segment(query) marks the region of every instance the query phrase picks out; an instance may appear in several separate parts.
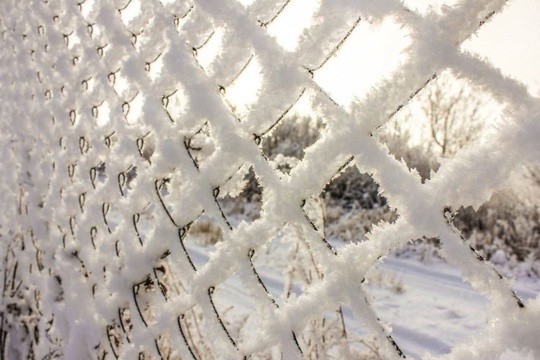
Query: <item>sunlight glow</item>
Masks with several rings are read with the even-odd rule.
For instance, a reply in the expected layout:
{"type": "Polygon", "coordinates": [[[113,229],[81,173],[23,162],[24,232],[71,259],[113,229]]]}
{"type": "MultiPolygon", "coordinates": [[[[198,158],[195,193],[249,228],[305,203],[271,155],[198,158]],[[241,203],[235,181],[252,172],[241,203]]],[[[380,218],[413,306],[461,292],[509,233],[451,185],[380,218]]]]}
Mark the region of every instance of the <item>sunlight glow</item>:
{"type": "Polygon", "coordinates": [[[407,31],[391,19],[387,17],[380,25],[374,26],[365,21],[361,21],[358,26],[333,58],[319,71],[315,75],[314,79],[322,87],[340,104],[346,107],[356,98],[360,99],[374,86],[386,76],[397,69],[401,63],[406,60],[406,56],[403,52],[408,44],[407,31]],[[347,69],[346,73],[342,69],[347,69]]]}
{"type": "Polygon", "coordinates": [[[216,58],[220,52],[222,48],[224,29],[220,27],[215,29],[213,34],[205,45],[201,48],[197,50],[197,59],[199,63],[204,69],[208,70],[213,62],[216,58]]]}
{"type": "Polygon", "coordinates": [[[537,62],[540,57],[540,44],[537,40],[537,36],[540,32],[540,23],[538,19],[540,15],[540,8],[538,0],[522,0],[514,2],[510,2],[507,9],[485,25],[477,34],[465,42],[462,46],[462,50],[471,52],[487,59],[505,74],[510,76],[525,84],[531,95],[540,97],[540,67],[537,62]]]}
{"type": "Polygon", "coordinates": [[[233,108],[235,108],[235,112],[242,118],[249,113],[250,105],[257,101],[258,97],[258,92],[262,85],[261,67],[259,62],[255,56],[250,62],[248,66],[234,82],[231,86],[227,87],[225,97],[233,108]]]}
{"type": "Polygon", "coordinates": [[[122,21],[126,24],[130,24],[131,22],[132,21],[138,17],[141,11],[141,5],[140,0],[132,0],[127,6],[127,7],[120,12],[120,17],[121,15],[122,21]]]}
{"type": "Polygon", "coordinates": [[[143,114],[144,100],[144,95],[138,93],[136,97],[129,102],[129,106],[128,111],[125,115],[127,123],[130,125],[140,122],[143,114]]]}
{"type": "Polygon", "coordinates": [[[310,27],[313,21],[313,16],[321,4],[319,1],[309,0],[293,0],[287,5],[283,11],[268,27],[268,33],[276,38],[277,43],[289,52],[293,52],[298,45],[300,37],[305,29],[310,27]]]}
{"type": "Polygon", "coordinates": [[[105,100],[99,107],[98,115],[96,120],[99,127],[103,126],[109,123],[110,121],[110,114],[111,112],[109,103],[105,100]]]}

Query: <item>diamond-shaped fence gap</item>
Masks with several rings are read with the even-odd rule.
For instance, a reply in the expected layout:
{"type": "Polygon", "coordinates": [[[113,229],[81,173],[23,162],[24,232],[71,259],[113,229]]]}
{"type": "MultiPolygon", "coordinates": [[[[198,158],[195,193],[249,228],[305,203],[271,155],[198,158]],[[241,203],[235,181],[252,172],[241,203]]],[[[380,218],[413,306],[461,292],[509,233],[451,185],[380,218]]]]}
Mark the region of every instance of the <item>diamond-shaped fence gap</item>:
{"type": "Polygon", "coordinates": [[[142,27],[130,27],[131,37],[131,41],[136,50],[140,53],[141,57],[145,60],[146,66],[146,70],[148,70],[148,65],[159,58],[159,57],[167,47],[164,35],[168,29],[174,27],[174,22],[170,19],[165,19],[157,12],[153,11],[155,7],[159,6],[157,1],[149,1],[144,4],[147,8],[142,10],[146,12],[146,18],[141,17],[138,21],[142,27]]]}
{"type": "Polygon", "coordinates": [[[81,14],[83,17],[87,17],[91,14],[94,9],[95,11],[95,1],[85,1],[78,4],[79,10],[81,14]]]}
{"type": "Polygon", "coordinates": [[[262,197],[263,189],[259,183],[256,175],[252,167],[244,166],[230,179],[223,185],[219,187],[220,191],[216,199],[224,215],[233,228],[242,222],[250,223],[260,218],[260,214],[263,200],[262,197]]]}
{"type": "Polygon", "coordinates": [[[193,47],[193,52],[200,66],[202,66],[208,73],[212,74],[212,65],[215,60],[217,60],[218,56],[222,50],[222,45],[224,34],[224,29],[221,27],[217,27],[209,34],[202,44],[193,47]]]}
{"type": "Polygon", "coordinates": [[[458,209],[453,215],[452,224],[459,229],[464,240],[468,243],[479,259],[493,265],[499,273],[505,276],[515,275],[522,278],[535,277],[540,274],[540,253],[538,249],[540,238],[540,232],[536,224],[540,215],[539,207],[534,203],[525,200],[514,190],[514,186],[519,186],[527,179],[516,179],[515,183],[496,193],[486,202],[476,210],[471,207],[458,209]]]}
{"type": "Polygon", "coordinates": [[[117,9],[120,15],[122,22],[127,26],[136,20],[139,16],[143,15],[141,10],[143,1],[139,0],[126,0],[122,3],[120,2],[117,9]]]}
{"type": "Polygon", "coordinates": [[[184,3],[180,10],[174,14],[174,23],[179,33],[188,39],[188,43],[193,47],[202,44],[212,32],[215,25],[212,18],[207,16],[203,11],[200,11],[199,7],[189,3],[184,3]]]}
{"type": "Polygon", "coordinates": [[[289,297],[300,295],[303,284],[294,273],[297,269],[289,263],[290,259],[296,256],[295,254],[299,251],[295,241],[291,237],[294,233],[294,229],[292,225],[287,225],[281,230],[261,248],[253,253],[250,258],[253,274],[261,281],[269,295],[269,297],[275,301],[276,306],[280,306],[284,304],[289,297]]]}
{"type": "Polygon", "coordinates": [[[113,88],[117,94],[123,98],[128,99],[132,99],[137,94],[138,90],[135,84],[129,81],[129,77],[126,73],[126,70],[122,70],[122,68],[118,68],[116,69],[112,69],[108,75],[109,84],[113,86],[113,88]]]}
{"type": "Polygon", "coordinates": [[[367,21],[360,21],[356,27],[342,45],[323,66],[314,73],[314,80],[339,104],[346,107],[352,102],[364,97],[368,91],[382,81],[398,68],[407,58],[405,51],[409,43],[407,30],[392,18],[386,18],[377,24],[371,24],[367,21]],[[349,69],[346,73],[341,72],[342,67],[349,69]]]}
{"type": "Polygon", "coordinates": [[[305,200],[303,204],[302,209],[306,218],[310,224],[312,228],[316,231],[318,235],[324,239],[326,238],[326,205],[323,198],[320,194],[319,196],[312,196],[305,200]]]}
{"type": "MultiPolygon", "coordinates": [[[[100,37],[102,32],[102,28],[98,25],[94,23],[87,23],[87,32],[91,39],[92,38],[98,38],[100,37]]],[[[81,12],[83,16],[83,17],[88,19],[92,19],[91,14],[91,12],[86,13],[84,10],[84,6],[81,12]]],[[[88,4],[91,2],[86,2],[84,3],[88,4]]]]}
{"type": "Polygon", "coordinates": [[[107,230],[99,223],[104,221],[100,219],[98,206],[87,207],[88,211],[78,216],[76,220],[77,223],[74,228],[74,233],[77,240],[77,251],[82,253],[78,256],[88,263],[90,272],[96,266],[100,267],[96,259],[96,255],[103,249],[103,242],[107,240],[106,232],[107,230]],[[94,214],[89,212],[91,211],[95,212],[94,214]]]}
{"type": "Polygon", "coordinates": [[[106,182],[108,177],[106,170],[106,164],[103,160],[96,165],[94,167],[90,168],[89,173],[90,180],[94,189],[96,189],[100,183],[101,184],[102,184],[106,182]]]}
{"type": "Polygon", "coordinates": [[[120,175],[119,180],[120,185],[123,189],[122,194],[124,196],[128,196],[135,185],[136,187],[137,176],[139,171],[144,169],[139,169],[137,165],[130,165],[123,173],[123,175],[120,175]]]}
{"type": "Polygon", "coordinates": [[[417,142],[412,139],[420,139],[425,129],[412,118],[409,117],[408,109],[406,107],[374,132],[373,135],[378,141],[386,146],[390,154],[394,156],[397,160],[405,162],[409,170],[418,172],[423,182],[430,178],[432,169],[438,168],[438,164],[426,147],[426,142],[423,141],[417,142]]]}
{"type": "Polygon", "coordinates": [[[216,146],[214,141],[211,135],[211,129],[210,125],[206,122],[197,130],[190,136],[186,136],[184,139],[184,145],[190,156],[196,168],[199,169],[203,161],[214,153],[216,146]]]}
{"type": "Polygon", "coordinates": [[[77,33],[75,29],[71,29],[70,33],[66,33],[62,35],[64,35],[64,39],[67,49],[70,50],[70,55],[75,55],[80,47],[76,46],[81,44],[81,40],[77,33]]]}
{"type": "Polygon", "coordinates": [[[246,118],[249,114],[252,105],[256,103],[259,99],[259,91],[261,88],[263,81],[261,71],[261,66],[256,56],[253,55],[246,59],[244,65],[240,72],[229,84],[221,85],[220,90],[230,108],[237,116],[240,119],[246,118]]]}
{"type": "Polygon", "coordinates": [[[160,296],[167,301],[173,301],[187,294],[186,280],[188,277],[186,269],[193,270],[191,266],[186,264],[190,261],[182,259],[178,259],[175,248],[172,252],[168,250],[162,254],[153,266],[152,271],[152,276],[158,285],[160,292],[160,296]]]}
{"type": "Polygon", "coordinates": [[[154,236],[152,231],[155,226],[154,224],[156,219],[153,214],[157,210],[155,204],[148,203],[148,205],[143,208],[135,213],[132,218],[132,223],[133,229],[137,236],[138,241],[142,245],[148,240],[148,236],[154,236]]]}
{"type": "Polygon", "coordinates": [[[303,345],[307,352],[319,352],[319,358],[360,359],[364,359],[375,360],[384,358],[375,335],[367,333],[364,325],[354,318],[353,314],[349,306],[341,305],[336,310],[326,312],[323,318],[312,320],[300,336],[303,345]],[[311,341],[311,346],[305,343],[311,341]]]}
{"type": "Polygon", "coordinates": [[[110,104],[105,100],[100,103],[101,104],[95,105],[91,108],[92,114],[95,120],[97,125],[100,127],[107,125],[110,122],[111,118],[111,111],[110,104]]]}
{"type": "Polygon", "coordinates": [[[112,203],[104,202],[101,207],[102,219],[106,226],[109,233],[115,233],[120,223],[124,221],[124,217],[121,211],[116,204],[112,203]]]}
{"type": "Polygon", "coordinates": [[[284,1],[270,19],[265,20],[259,19],[261,26],[267,28],[268,33],[276,39],[277,43],[287,51],[292,52],[296,49],[300,38],[305,30],[313,24],[316,12],[321,3],[316,1],[310,2],[299,0],[284,1]]]}
{"type": "Polygon", "coordinates": [[[136,141],[137,147],[139,154],[144,160],[148,162],[148,164],[152,164],[152,156],[154,155],[156,144],[156,138],[155,134],[149,131],[142,135],[137,137],[136,141]]]}
{"type": "MultiPolygon", "coordinates": [[[[194,12],[201,18],[193,27],[194,34],[186,33],[194,56],[198,59],[198,51],[208,52],[207,54],[212,60],[210,68],[205,68],[200,64],[206,71],[218,88],[223,89],[233,85],[236,79],[238,79],[249,64],[250,64],[254,54],[251,46],[239,37],[234,28],[227,24],[217,20],[208,24],[206,28],[201,28],[201,24],[204,20],[208,22],[211,17],[201,8],[195,8],[194,12]],[[231,51],[234,47],[235,51],[231,51]]],[[[204,56],[201,60],[205,61],[204,56]]]]}
{"type": "MultiPolygon", "coordinates": [[[[168,339],[170,334],[166,332],[161,333],[160,328],[162,328],[158,322],[160,308],[163,303],[156,279],[148,274],[143,280],[133,285],[132,292],[132,298],[130,306],[130,311],[133,327],[129,327],[132,331],[132,340],[124,345],[131,345],[135,340],[139,345],[139,349],[144,349],[145,357],[151,354],[155,357],[163,358],[163,354],[171,351],[168,339]]],[[[129,354],[124,351],[124,355],[129,354]]],[[[125,329],[126,324],[123,324],[125,329]]]]}
{"type": "Polygon", "coordinates": [[[461,279],[459,269],[450,265],[435,257],[421,262],[406,258],[390,255],[368,271],[363,287],[372,305],[381,321],[392,329],[391,335],[406,355],[418,358],[425,352],[434,355],[441,355],[449,353],[452,347],[467,340],[470,335],[486,327],[488,316],[487,309],[488,299],[479,293],[461,279]],[[423,341],[412,341],[416,338],[423,341]],[[462,306],[466,302],[469,306],[462,306]]]}
{"type": "Polygon", "coordinates": [[[175,346],[172,344],[175,344],[177,339],[171,338],[170,333],[166,332],[161,334],[155,338],[155,346],[157,354],[160,358],[165,359],[171,359],[175,346]]]}
{"type": "Polygon", "coordinates": [[[139,90],[133,97],[126,100],[122,105],[122,111],[128,125],[133,125],[142,122],[142,118],[145,99],[145,97],[139,90]]]}
{"type": "Polygon", "coordinates": [[[365,240],[365,236],[374,225],[382,221],[392,223],[397,219],[397,214],[389,205],[385,197],[379,193],[379,186],[370,175],[360,173],[356,167],[349,167],[332,179],[326,186],[321,195],[324,214],[324,232],[327,239],[332,245],[341,246],[349,242],[359,242],[365,240]]]}
{"type": "Polygon", "coordinates": [[[183,86],[179,86],[174,89],[162,95],[162,104],[166,111],[170,121],[173,122],[178,122],[185,113],[187,109],[187,98],[183,86]]]}
{"type": "Polygon", "coordinates": [[[182,246],[185,248],[188,255],[190,263],[197,269],[202,267],[208,262],[211,255],[216,249],[216,244],[224,240],[224,232],[220,225],[221,223],[216,219],[203,214],[190,224],[186,234],[182,241],[182,246]]]}
{"type": "Polygon", "coordinates": [[[151,58],[152,59],[147,60],[145,66],[145,70],[152,81],[154,81],[158,80],[161,76],[162,71],[164,63],[163,60],[162,56],[162,52],[161,51],[156,55],[151,58]]]}
{"type": "Polygon", "coordinates": [[[106,354],[111,353],[114,357],[118,357],[122,350],[123,345],[127,342],[127,337],[118,321],[114,321],[106,326],[106,341],[100,344],[100,348],[97,349],[97,353],[105,358],[106,358],[106,354]]]}
{"type": "Polygon", "coordinates": [[[277,235],[282,237],[278,241],[286,245],[283,250],[275,247],[276,252],[288,250],[286,257],[288,261],[286,268],[282,273],[284,277],[284,285],[282,297],[284,304],[297,298],[304,293],[309,292],[311,287],[321,282],[325,275],[318,261],[318,255],[312,247],[310,243],[313,239],[309,239],[310,233],[306,232],[298,225],[288,225],[277,235]]]}
{"type": "MultiPolygon", "coordinates": [[[[97,39],[100,41],[96,42],[95,50],[97,54],[100,59],[104,59],[107,63],[115,64],[116,65],[116,62],[119,62],[119,59],[112,55],[114,54],[114,50],[112,50],[112,46],[111,46],[107,43],[106,39],[97,39]]],[[[112,66],[110,67],[115,69],[114,71],[119,68],[117,66],[112,66]]]]}
{"type": "Polygon", "coordinates": [[[196,359],[214,359],[215,357],[212,353],[210,345],[212,339],[209,339],[205,331],[204,324],[204,316],[212,316],[209,314],[205,315],[199,306],[195,306],[190,309],[182,316],[177,319],[177,322],[181,339],[184,344],[188,349],[189,353],[196,359]]]}
{"type": "Polygon", "coordinates": [[[484,25],[476,34],[472,36],[461,45],[461,50],[476,55],[502,71],[502,73],[511,77],[526,85],[530,94],[536,97],[540,97],[540,83],[536,80],[540,74],[535,60],[540,48],[539,43],[526,41],[522,39],[528,39],[531,33],[536,33],[540,30],[540,26],[536,20],[538,13],[537,9],[530,10],[531,1],[524,1],[519,3],[509,2],[505,5],[504,11],[496,16],[484,25]],[[520,54],[523,56],[508,56],[508,54],[520,54]],[[487,40],[497,38],[497,42],[487,40]],[[517,17],[521,21],[513,21],[517,17]]]}
{"type": "Polygon", "coordinates": [[[239,275],[235,274],[214,288],[211,296],[213,304],[223,326],[234,341],[241,348],[244,339],[249,339],[251,333],[256,330],[258,317],[256,313],[256,306],[255,299],[245,287],[239,275]]]}
{"type": "MultiPolygon", "coordinates": [[[[153,312],[152,305],[154,296],[158,295],[156,291],[160,291],[156,287],[156,282],[152,275],[153,274],[147,274],[142,280],[134,284],[132,289],[133,297],[133,303],[136,313],[132,315],[139,318],[145,326],[147,326],[154,321],[155,314],[153,312]]],[[[137,322],[136,326],[140,325],[137,322]]]]}
{"type": "Polygon", "coordinates": [[[455,77],[451,70],[444,70],[433,79],[414,95],[409,102],[388,121],[374,133],[380,142],[386,145],[394,157],[405,162],[409,168],[417,170],[423,181],[429,179],[447,159],[452,157],[464,147],[473,147],[477,144],[489,141],[502,121],[503,105],[494,100],[492,96],[464,79],[455,77]]]}
{"type": "MultiPolygon", "coordinates": [[[[173,298],[176,289],[172,279],[167,276],[170,269],[164,257],[165,255],[158,259],[152,268],[148,269],[148,273],[144,276],[142,280],[135,283],[132,290],[133,299],[132,308],[136,310],[136,314],[139,318],[145,327],[154,326],[154,327],[164,329],[160,324],[160,314],[161,310],[165,305],[169,299],[173,298]]],[[[158,351],[165,350],[160,347],[158,341],[161,336],[155,338],[154,344],[159,347],[158,351]]]]}
{"type": "Polygon", "coordinates": [[[271,162],[274,168],[286,174],[300,161],[303,159],[305,150],[316,142],[320,138],[325,126],[324,122],[320,118],[312,116],[303,116],[295,111],[296,103],[285,116],[279,118],[275,124],[266,132],[262,138],[261,144],[262,150],[265,155],[271,162]]]}
{"type": "Polygon", "coordinates": [[[165,216],[169,222],[179,229],[186,227],[204,212],[204,207],[185,191],[187,185],[185,179],[179,176],[174,176],[170,173],[166,177],[153,181],[153,190],[158,200],[159,216],[165,216]]]}
{"type": "Polygon", "coordinates": [[[310,359],[330,358],[349,359],[355,358],[368,359],[372,359],[369,357],[360,357],[355,350],[359,346],[355,345],[354,337],[346,316],[350,315],[345,307],[341,306],[333,311],[328,311],[320,317],[310,320],[307,325],[297,336],[300,347],[303,349],[303,357],[310,359]]]}

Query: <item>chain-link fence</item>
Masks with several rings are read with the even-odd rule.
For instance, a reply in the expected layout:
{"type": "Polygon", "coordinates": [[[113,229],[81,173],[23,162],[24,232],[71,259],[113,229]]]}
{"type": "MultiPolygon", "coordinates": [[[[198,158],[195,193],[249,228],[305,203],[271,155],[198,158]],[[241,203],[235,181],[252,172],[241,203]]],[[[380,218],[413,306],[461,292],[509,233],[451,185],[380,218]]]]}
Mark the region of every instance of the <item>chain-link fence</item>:
{"type": "Polygon", "coordinates": [[[5,1],[0,7],[0,108],[2,159],[1,223],[2,287],[0,342],[3,358],[126,358],[277,358],[326,357],[354,358],[356,349],[340,321],[347,310],[377,339],[378,353],[385,358],[405,357],[400,347],[375,312],[362,286],[367,271],[392,250],[421,237],[438,238],[447,261],[461,269],[463,279],[490,299],[488,323],[483,332],[452,349],[450,358],[494,358],[510,347],[539,352],[533,329],[539,322],[538,300],[525,307],[502,277],[465,242],[449,220],[459,206],[479,206],[505,182],[514,166],[538,162],[539,103],[526,89],[483,60],[461,50],[459,45],[506,6],[502,0],[473,0],[426,16],[410,10],[398,0],[370,1],[324,0],[317,4],[311,25],[304,30],[295,50],[286,52],[266,30],[296,1],[256,1],[247,6],[233,0],[83,0],[38,0],[31,2],[5,1]],[[460,152],[426,182],[387,152],[370,134],[398,112],[424,87],[445,69],[479,87],[507,106],[512,116],[489,141],[460,152]],[[389,18],[408,32],[407,59],[381,83],[347,109],[335,102],[316,78],[363,21],[379,22],[389,18]],[[316,198],[330,181],[350,165],[373,176],[399,217],[392,223],[378,224],[363,242],[333,247],[320,229],[316,198]],[[324,125],[319,139],[305,150],[304,157],[283,171],[263,151],[264,141],[303,97],[309,94],[324,125]],[[258,272],[265,248],[287,229],[294,235],[296,250],[283,277],[303,266],[308,289],[294,297],[279,299],[269,291],[271,280],[258,272]],[[250,172],[260,186],[260,214],[253,220],[239,222],[227,216],[224,199],[242,191],[250,172]],[[241,287],[251,305],[251,331],[246,334],[226,315],[230,280],[241,287]],[[262,80],[251,87],[249,105],[235,103],[234,88],[254,68],[262,80]],[[312,325],[333,311],[336,326],[322,334],[305,330],[325,326],[324,322],[312,325]],[[208,254],[188,242],[202,234],[214,250],[208,254]]]}

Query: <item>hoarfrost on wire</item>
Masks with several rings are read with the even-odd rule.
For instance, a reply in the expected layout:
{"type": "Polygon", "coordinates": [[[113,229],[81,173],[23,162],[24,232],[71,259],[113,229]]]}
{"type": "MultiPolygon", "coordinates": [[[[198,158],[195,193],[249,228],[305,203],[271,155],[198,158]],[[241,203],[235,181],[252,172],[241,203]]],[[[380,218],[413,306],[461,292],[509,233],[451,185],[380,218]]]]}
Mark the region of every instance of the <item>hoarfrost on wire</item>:
{"type": "Polygon", "coordinates": [[[175,1],[61,1],[4,2],[0,6],[0,55],[2,150],[1,232],[3,264],[2,335],[13,358],[56,356],[83,358],[109,354],[132,359],[142,352],[161,358],[166,348],[183,359],[195,355],[185,335],[187,313],[200,309],[209,352],[222,358],[239,358],[277,346],[285,358],[301,358],[302,351],[295,336],[309,321],[345,304],[368,331],[377,335],[379,348],[385,358],[400,358],[401,350],[366,298],[362,284],[367,272],[393,249],[421,237],[439,237],[445,259],[461,270],[462,278],[489,299],[488,325],[442,358],[496,358],[509,349],[519,349],[540,357],[537,337],[540,314],[540,297],[522,304],[505,279],[469,248],[448,220],[459,206],[479,206],[504,185],[515,167],[539,163],[540,103],[524,87],[479,57],[460,50],[460,44],[506,7],[504,0],[473,0],[418,13],[396,0],[373,1],[325,0],[312,7],[312,20],[303,25],[296,46],[275,39],[271,24],[286,15],[288,2],[215,0],[175,1]],[[443,69],[481,88],[506,107],[506,122],[480,146],[463,149],[425,183],[370,135],[443,69]],[[315,228],[304,202],[322,191],[327,182],[349,164],[372,175],[399,216],[395,223],[376,226],[364,241],[334,249],[315,228]],[[337,104],[318,77],[360,25],[385,26],[387,20],[399,25],[409,35],[402,61],[364,96],[353,101],[347,110],[337,104]],[[322,277],[304,293],[278,307],[258,275],[251,259],[286,225],[295,227],[305,238],[322,277]],[[308,95],[326,126],[321,138],[305,151],[305,157],[285,175],[261,154],[260,143],[296,102],[308,95]],[[233,276],[238,276],[255,303],[257,328],[241,344],[232,338],[214,305],[213,290],[233,276]],[[260,219],[232,225],[223,213],[218,198],[238,192],[250,167],[263,190],[260,219]],[[223,238],[205,264],[194,264],[184,244],[186,232],[203,215],[217,220],[223,238]],[[259,74],[259,84],[242,78],[259,74]],[[28,314],[21,329],[19,313],[28,314]],[[167,281],[177,285],[165,292],[167,281]],[[237,95],[248,90],[249,98],[237,95]]]}

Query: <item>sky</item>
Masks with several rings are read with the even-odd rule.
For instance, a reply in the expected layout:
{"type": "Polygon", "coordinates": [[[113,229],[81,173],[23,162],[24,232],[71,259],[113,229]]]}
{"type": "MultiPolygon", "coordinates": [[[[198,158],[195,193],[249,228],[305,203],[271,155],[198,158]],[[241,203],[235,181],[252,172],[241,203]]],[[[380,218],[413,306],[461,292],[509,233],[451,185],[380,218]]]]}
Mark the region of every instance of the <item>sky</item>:
{"type": "MultiPolygon", "coordinates": [[[[328,61],[324,68],[315,73],[314,80],[339,103],[347,108],[355,98],[361,98],[374,86],[397,69],[406,60],[403,51],[407,45],[407,31],[391,19],[386,19],[379,24],[373,26],[367,21],[361,21],[359,25],[333,58],[328,61]]],[[[462,45],[462,50],[470,52],[487,59],[504,73],[524,83],[532,95],[540,97],[540,43],[537,38],[540,33],[540,0],[514,0],[509,2],[504,11],[495,17],[462,45]]],[[[293,0],[275,21],[268,26],[268,31],[285,50],[294,51],[297,40],[312,20],[312,15],[317,11],[319,2],[311,0],[293,0]]],[[[251,100],[256,101],[254,94],[260,87],[260,81],[255,80],[260,69],[255,60],[247,73],[228,92],[229,100],[246,115],[251,100]]],[[[455,5],[460,0],[404,0],[405,5],[424,15],[432,11],[440,13],[442,7],[455,5]]],[[[237,0],[248,7],[255,0],[237,0]]],[[[299,112],[307,110],[299,106],[299,112]]]]}
{"type": "Polygon", "coordinates": [[[514,0],[509,2],[505,11],[488,23],[475,35],[462,45],[464,49],[485,57],[489,60],[505,74],[513,77],[526,85],[533,96],[540,96],[540,44],[539,40],[540,32],[540,1],[536,0],[514,0]]]}
{"type": "MultiPolygon", "coordinates": [[[[375,26],[363,19],[337,53],[328,61],[324,67],[315,73],[314,80],[340,104],[346,108],[356,99],[361,99],[369,90],[394,71],[407,60],[404,51],[407,45],[407,30],[388,17],[375,26]]],[[[497,15],[461,46],[462,50],[470,52],[487,59],[504,73],[524,83],[532,96],[540,96],[540,42],[540,0],[510,0],[502,13],[497,15]]],[[[320,4],[320,0],[291,0],[284,10],[266,29],[286,51],[293,52],[302,33],[311,23],[320,4]]],[[[259,99],[257,93],[261,87],[260,66],[255,57],[243,74],[228,88],[226,97],[241,118],[248,115],[250,105],[259,99]]],[[[423,15],[431,12],[440,13],[444,6],[454,7],[461,0],[402,0],[405,6],[423,15]]],[[[198,51],[198,60],[204,68],[210,69],[220,50],[222,30],[218,28],[207,44],[198,51]]],[[[122,12],[123,19],[129,22],[141,9],[137,6],[133,6],[122,12]]],[[[310,111],[309,99],[303,99],[295,110],[303,114],[310,111]]],[[[236,0],[247,7],[253,4],[257,0],[236,0]]],[[[142,0],[134,0],[135,5],[142,0]]]]}

